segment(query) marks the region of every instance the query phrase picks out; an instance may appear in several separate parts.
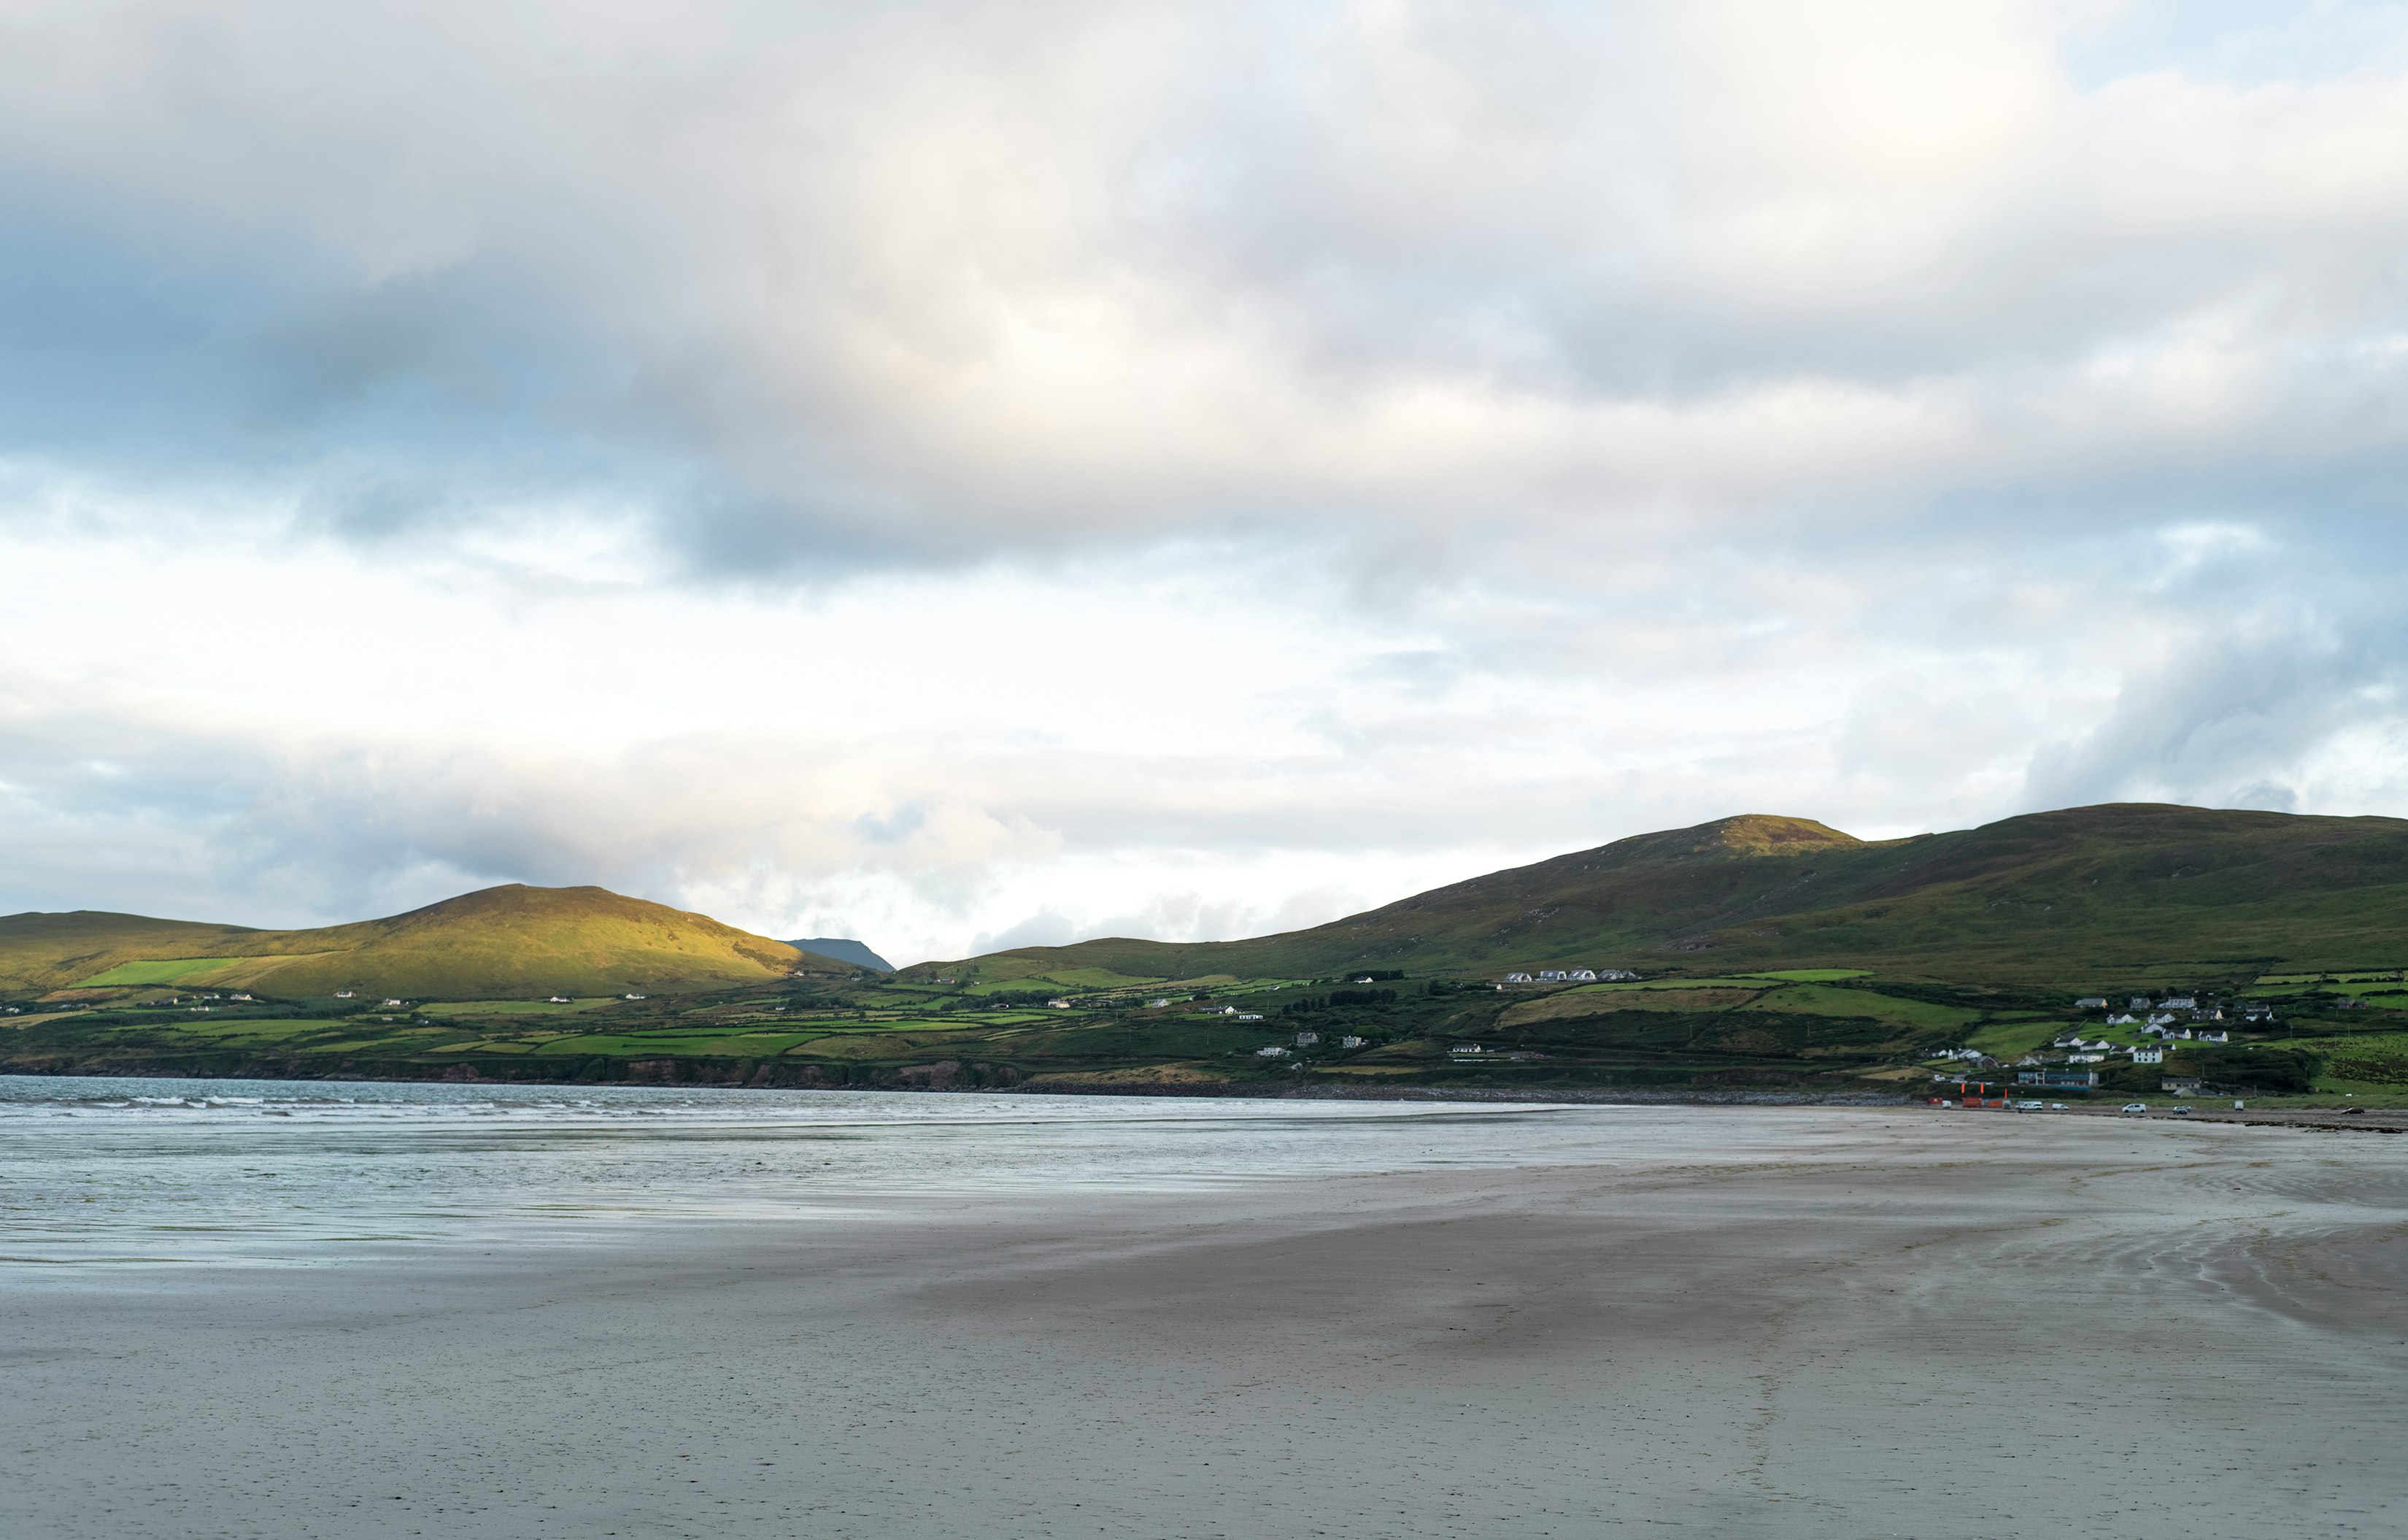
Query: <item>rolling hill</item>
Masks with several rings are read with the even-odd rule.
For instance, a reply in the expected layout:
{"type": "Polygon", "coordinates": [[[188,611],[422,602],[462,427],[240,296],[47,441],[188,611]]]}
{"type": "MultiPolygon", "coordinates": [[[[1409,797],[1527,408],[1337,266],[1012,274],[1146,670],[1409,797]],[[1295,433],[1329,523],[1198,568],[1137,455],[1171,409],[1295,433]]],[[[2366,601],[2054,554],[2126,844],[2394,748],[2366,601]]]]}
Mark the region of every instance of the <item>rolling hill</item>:
{"type": "Polygon", "coordinates": [[[288,997],[327,997],[344,989],[417,999],[686,992],[770,982],[800,972],[854,976],[859,969],[685,912],[595,887],[541,888],[511,884],[465,895],[399,915],[322,928],[279,931],[91,912],[21,914],[0,918],[0,989],[18,995],[141,986],[243,989],[288,997]]]}
{"type": "Polygon", "coordinates": [[[2243,977],[2277,968],[2399,967],[2408,953],[2408,820],[2325,817],[2149,804],[2114,804],[2019,816],[1963,831],[1867,842],[1809,819],[1751,814],[1630,839],[1449,885],[1306,930],[1230,943],[1167,943],[1116,938],[914,966],[901,976],[993,982],[1096,968],[1137,977],[1320,977],[1365,968],[1429,975],[1578,966],[1661,970],[1877,967],[1893,976],[2028,982],[2155,977],[2243,977]]]}

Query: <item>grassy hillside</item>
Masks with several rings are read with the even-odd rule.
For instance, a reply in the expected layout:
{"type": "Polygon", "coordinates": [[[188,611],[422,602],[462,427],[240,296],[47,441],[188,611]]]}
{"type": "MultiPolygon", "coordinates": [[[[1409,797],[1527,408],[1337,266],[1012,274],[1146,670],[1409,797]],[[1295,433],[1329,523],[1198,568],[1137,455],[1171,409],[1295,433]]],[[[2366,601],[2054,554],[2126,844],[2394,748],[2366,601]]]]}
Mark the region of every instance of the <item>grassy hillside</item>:
{"type": "Polygon", "coordinates": [[[277,932],[92,913],[17,915],[0,919],[0,988],[16,995],[149,986],[248,991],[282,997],[331,997],[340,990],[422,1000],[563,994],[676,993],[772,982],[797,971],[849,976],[859,970],[692,914],[593,887],[542,888],[513,885],[472,893],[400,915],[331,928],[277,932]]]}
{"type": "Polygon", "coordinates": [[[2312,970],[2398,965],[2408,933],[2408,822],[2120,804],[2023,816],[1969,830],[1885,842],[1862,842],[1811,820],[1750,815],[1632,839],[1451,885],[1308,930],[1233,943],[1178,944],[1113,939],[915,967],[906,977],[1003,980],[1092,967],[1153,977],[1324,975],[1362,968],[1430,975],[1559,967],[1717,968],[1878,967],[1895,975],[2022,983],[2067,980],[2241,979],[2283,967],[2312,970]]]}
{"type": "Polygon", "coordinates": [[[381,921],[286,933],[92,914],[0,919],[0,1071],[875,1087],[974,1086],[1250,1093],[1299,1089],[1940,1096],[1965,1074],[1993,1082],[2095,1065],[2097,1087],[2051,1087],[2048,1096],[2098,1102],[2200,1093],[2311,1104],[2408,1104],[2408,822],[2115,805],[2015,818],[1967,831],[1870,843],[1808,820],[1751,816],[1645,836],[1454,885],[1311,930],[1219,944],[1102,941],[875,973],[695,916],[595,889],[497,888],[381,921]],[[1500,982],[1508,972],[1577,967],[1634,969],[1639,980],[1500,982]],[[2143,993],[2165,1029],[2194,1035],[2157,1042],[2128,1013],[2143,993]]]}

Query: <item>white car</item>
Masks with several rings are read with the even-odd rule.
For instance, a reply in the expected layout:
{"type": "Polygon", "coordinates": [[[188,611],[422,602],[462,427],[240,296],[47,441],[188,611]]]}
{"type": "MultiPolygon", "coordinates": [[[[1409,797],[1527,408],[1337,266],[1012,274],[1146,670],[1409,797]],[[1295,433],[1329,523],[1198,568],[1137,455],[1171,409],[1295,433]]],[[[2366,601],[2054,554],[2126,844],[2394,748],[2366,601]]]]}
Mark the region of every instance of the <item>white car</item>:
{"type": "Polygon", "coordinates": [[[2145,1102],[2135,1101],[2125,1104],[2121,1109],[2122,1113],[2129,1114],[2145,1113],[2148,1109],[2145,1102]]]}
{"type": "Polygon", "coordinates": [[[2044,1102],[2038,1101],[2017,1101],[2017,1110],[2028,1112],[2044,1110],[2044,1102]]]}

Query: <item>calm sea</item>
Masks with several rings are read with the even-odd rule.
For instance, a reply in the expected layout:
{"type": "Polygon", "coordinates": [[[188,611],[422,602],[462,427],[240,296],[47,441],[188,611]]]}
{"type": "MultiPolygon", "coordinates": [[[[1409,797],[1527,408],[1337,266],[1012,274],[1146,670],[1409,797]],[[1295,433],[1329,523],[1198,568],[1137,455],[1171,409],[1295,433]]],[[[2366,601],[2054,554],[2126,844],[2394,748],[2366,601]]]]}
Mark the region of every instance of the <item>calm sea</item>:
{"type": "Polygon", "coordinates": [[[1684,1159],[1766,1158],[1779,1144],[1801,1155],[1834,1133],[1825,1116],[1713,1116],[1664,1108],[612,1087],[514,1089],[449,1085],[0,1077],[0,1267],[41,1268],[219,1262],[310,1266],[447,1244],[527,1244],[587,1238],[607,1228],[681,1218],[842,1220],[885,1195],[1089,1190],[1175,1191],[1207,1185],[1399,1172],[1684,1159]]]}

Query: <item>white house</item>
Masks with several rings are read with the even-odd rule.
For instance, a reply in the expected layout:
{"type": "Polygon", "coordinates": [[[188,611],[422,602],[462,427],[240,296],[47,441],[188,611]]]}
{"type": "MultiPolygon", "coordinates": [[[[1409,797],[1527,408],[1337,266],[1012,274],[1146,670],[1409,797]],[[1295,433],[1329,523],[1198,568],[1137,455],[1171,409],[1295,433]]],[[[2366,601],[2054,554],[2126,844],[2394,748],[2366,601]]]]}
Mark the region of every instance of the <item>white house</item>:
{"type": "Polygon", "coordinates": [[[2164,1060],[2165,1050],[2161,1044],[2151,1046],[2136,1046],[2131,1051],[2131,1060],[2137,1064],[2159,1064],[2164,1060]]]}
{"type": "Polygon", "coordinates": [[[1255,1049],[1255,1056],[1273,1058],[1288,1056],[1290,1050],[1283,1046],[1273,1044],[1255,1049]]]}
{"type": "Polygon", "coordinates": [[[1479,1044],[1465,1044],[1454,1046],[1451,1050],[1451,1055],[1456,1057],[1469,1057],[1481,1055],[1484,1051],[1479,1044]]]}
{"type": "Polygon", "coordinates": [[[2107,1025],[2135,1025],[2137,1018],[2128,1013],[2121,1015],[2111,1015],[2107,1019],[2107,1025]]]}
{"type": "Polygon", "coordinates": [[[1582,969],[1570,971],[1569,979],[1574,982],[1595,982],[1598,978],[1597,972],[1592,970],[1582,969]]]}
{"type": "Polygon", "coordinates": [[[1538,982],[1560,982],[1566,980],[1567,974],[1564,971],[1558,970],[1552,971],[1541,971],[1538,975],[1538,982]]]}
{"type": "Polygon", "coordinates": [[[2102,1062],[2106,1056],[2104,1053],[2093,1052],[2070,1054],[2067,1058],[2068,1064],[2083,1064],[2102,1062]]]}
{"type": "Polygon", "coordinates": [[[2130,1008],[2137,1011],[2149,1009],[2153,1002],[2148,997],[2130,997],[2128,1001],[2130,1008]]]}
{"type": "Polygon", "coordinates": [[[1056,998],[1048,1000],[1047,1004],[1049,1008],[1057,1009],[1071,1009],[1071,1002],[1066,999],[1056,998]]]}
{"type": "Polygon", "coordinates": [[[2191,1010],[2196,1008],[2196,999],[2190,996],[2173,996],[2165,999],[2159,1002],[2163,1007],[2170,1009],[2191,1010]]]}
{"type": "Polygon", "coordinates": [[[1240,1013],[1236,1018],[1241,1022],[1265,1020],[1263,1015],[1256,1013],[1240,1013]]]}
{"type": "Polygon", "coordinates": [[[1366,1041],[1362,1036],[1349,1034],[1342,1037],[1340,1041],[1340,1046],[1349,1049],[1357,1048],[1363,1046],[1366,1041]]]}
{"type": "Polygon", "coordinates": [[[401,1007],[406,1003],[398,999],[386,999],[381,1003],[384,1008],[396,1008],[401,1007]]]}
{"type": "Polygon", "coordinates": [[[628,1000],[641,1000],[647,999],[645,995],[638,993],[628,993],[622,996],[623,999],[628,1000]]]}
{"type": "Polygon", "coordinates": [[[564,1004],[572,1002],[570,998],[555,995],[548,998],[547,1003],[564,1004]]]}
{"type": "Polygon", "coordinates": [[[1148,1001],[1148,1007],[1153,1008],[1166,1007],[1169,1002],[1168,998],[1154,998],[1148,1001]]]}
{"type": "Polygon", "coordinates": [[[340,999],[350,999],[354,998],[354,990],[344,989],[336,992],[334,998],[340,999]]]}
{"type": "Polygon", "coordinates": [[[1319,1037],[1317,1031],[1305,1030],[1297,1032],[1295,1037],[1295,1043],[1298,1047],[1318,1044],[1319,1037]]]}
{"type": "Polygon", "coordinates": [[[2078,1000],[2075,1003],[2076,1008],[2085,1010],[2095,1009],[2105,1010],[2110,1002],[2103,997],[2086,997],[2078,1000]]]}
{"type": "Polygon", "coordinates": [[[2212,1032],[2201,1031],[2197,1034],[2197,1040],[2200,1042],[2223,1043],[2229,1043],[2229,1031],[2219,1030],[2212,1032]]]}
{"type": "Polygon", "coordinates": [[[1520,971],[1512,971],[1506,975],[1505,982],[1510,984],[1516,983],[1529,983],[1533,981],[1529,972],[1520,971]]]}

